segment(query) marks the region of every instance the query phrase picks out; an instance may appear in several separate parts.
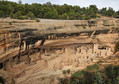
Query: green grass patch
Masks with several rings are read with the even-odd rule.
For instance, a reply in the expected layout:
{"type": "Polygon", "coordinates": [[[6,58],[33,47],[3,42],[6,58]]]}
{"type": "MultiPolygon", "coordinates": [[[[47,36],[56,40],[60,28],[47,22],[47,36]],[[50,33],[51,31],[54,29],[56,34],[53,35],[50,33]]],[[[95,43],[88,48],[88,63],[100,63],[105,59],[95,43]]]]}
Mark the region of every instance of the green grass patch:
{"type": "Polygon", "coordinates": [[[98,70],[99,68],[100,67],[96,64],[88,66],[87,65],[87,70],[98,70]]]}
{"type": "Polygon", "coordinates": [[[74,72],[76,73],[72,74],[72,77],[79,77],[77,78],[83,77],[81,76],[85,74],[85,71],[83,70],[79,72],[74,72]]]}
{"type": "Polygon", "coordinates": [[[96,63],[101,63],[105,62],[101,60],[96,63]]]}

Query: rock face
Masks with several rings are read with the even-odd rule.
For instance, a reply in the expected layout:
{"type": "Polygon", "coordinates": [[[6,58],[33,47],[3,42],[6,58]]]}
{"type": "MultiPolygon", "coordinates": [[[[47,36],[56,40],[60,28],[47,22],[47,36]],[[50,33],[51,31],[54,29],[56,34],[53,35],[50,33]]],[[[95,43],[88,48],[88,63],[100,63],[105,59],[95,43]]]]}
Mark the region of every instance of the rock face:
{"type": "Polygon", "coordinates": [[[115,25],[118,26],[119,26],[119,20],[115,20],[115,25]]]}
{"type": "Polygon", "coordinates": [[[104,20],[103,23],[104,26],[114,26],[114,20],[104,20]]]}
{"type": "Polygon", "coordinates": [[[0,77],[4,78],[1,80],[4,80],[4,84],[15,84],[15,82],[11,74],[6,71],[2,70],[0,70],[0,77]]]}
{"type": "Polygon", "coordinates": [[[39,22],[37,22],[29,20],[16,20],[12,19],[6,20],[0,19],[0,27],[1,25],[0,32],[0,69],[11,73],[15,81],[15,84],[34,84],[34,80],[36,84],[58,84],[58,76],[62,74],[62,70],[66,70],[69,69],[73,71],[79,69],[81,69],[90,64],[95,63],[97,59],[108,57],[114,54],[115,52],[115,43],[119,41],[119,29],[118,27],[119,21],[115,19],[104,19],[88,20],[90,21],[84,20],[72,20],[74,21],[66,20],[42,20],[39,22]],[[13,24],[9,24],[10,21],[13,24]]]}

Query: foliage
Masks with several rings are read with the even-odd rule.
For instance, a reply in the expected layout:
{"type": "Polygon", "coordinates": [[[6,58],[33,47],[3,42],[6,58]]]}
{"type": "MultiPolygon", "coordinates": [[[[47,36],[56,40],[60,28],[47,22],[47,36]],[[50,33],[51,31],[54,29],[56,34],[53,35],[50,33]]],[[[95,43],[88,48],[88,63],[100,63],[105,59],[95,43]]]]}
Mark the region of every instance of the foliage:
{"type": "Polygon", "coordinates": [[[119,18],[118,11],[116,13],[115,10],[112,10],[114,9],[110,7],[107,9],[108,8],[103,8],[100,10],[99,11],[100,14],[104,16],[115,17],[115,18],[119,18]]]}
{"type": "Polygon", "coordinates": [[[88,20],[92,18],[96,18],[98,17],[97,15],[98,13],[104,16],[109,16],[119,18],[119,11],[117,11],[117,12],[113,10],[113,9],[109,7],[110,8],[103,8],[100,10],[98,9],[96,5],[90,5],[89,7],[85,7],[81,8],[80,6],[74,6],[65,4],[63,5],[56,5],[49,2],[48,2],[44,4],[32,3],[34,4],[22,4],[21,0],[19,0],[18,3],[13,2],[9,1],[0,1],[0,17],[9,17],[19,19],[19,16],[21,19],[21,16],[27,16],[31,18],[35,18],[34,17],[38,18],[55,19],[70,19],[72,20],[77,19],[84,20],[82,19],[88,20]]]}
{"type": "Polygon", "coordinates": [[[5,80],[1,75],[0,78],[0,83],[5,84],[5,80]]]}
{"type": "Polygon", "coordinates": [[[70,84],[67,82],[69,82],[68,78],[63,78],[65,79],[61,78],[59,79],[60,83],[58,84],[70,84]]]}
{"type": "Polygon", "coordinates": [[[118,51],[119,49],[119,42],[117,42],[115,47],[115,51],[118,51]]]}
{"type": "Polygon", "coordinates": [[[70,70],[69,68],[66,72],[69,74],[70,74],[70,70]]]}
{"type": "Polygon", "coordinates": [[[110,84],[119,84],[119,66],[116,66],[110,65],[106,67],[104,72],[105,72],[106,77],[107,75],[107,80],[106,78],[104,82],[106,82],[110,84]]]}
{"type": "Polygon", "coordinates": [[[97,5],[90,5],[89,10],[88,8],[87,15],[88,15],[92,18],[96,18],[97,17],[98,9],[96,6],[97,5]]]}
{"type": "Polygon", "coordinates": [[[17,11],[15,14],[15,18],[17,18],[17,19],[21,17],[22,16],[21,11],[17,11]]]}
{"type": "Polygon", "coordinates": [[[107,16],[113,16],[115,12],[113,9],[114,8],[109,7],[109,9],[107,11],[107,16]]]}
{"type": "Polygon", "coordinates": [[[28,19],[28,17],[26,16],[21,16],[17,17],[17,19],[24,20],[24,19],[28,19]]]}
{"type": "Polygon", "coordinates": [[[103,8],[99,11],[100,13],[101,14],[104,16],[106,16],[107,12],[107,8],[103,8]]]}
{"type": "Polygon", "coordinates": [[[92,84],[96,82],[97,83],[98,79],[97,78],[97,82],[96,79],[96,73],[92,72],[82,71],[81,72],[77,72],[72,75],[71,78],[70,83],[73,84],[92,84]]]}
{"type": "Polygon", "coordinates": [[[101,60],[96,63],[101,63],[105,62],[101,60]]]}
{"type": "Polygon", "coordinates": [[[70,69],[66,70],[63,70],[62,73],[64,74],[68,73],[66,74],[70,74],[70,69]]]}
{"type": "Polygon", "coordinates": [[[61,71],[64,73],[62,74],[66,74],[66,71],[65,70],[61,71]]]}
{"type": "MultiPolygon", "coordinates": [[[[106,69],[99,71],[100,70],[88,71],[81,70],[83,71],[78,71],[73,74],[72,75],[70,78],[65,78],[60,80],[60,82],[63,82],[59,84],[69,84],[70,81],[70,84],[119,84],[119,66],[109,65],[106,67],[105,68],[106,69]]],[[[96,65],[91,65],[94,66],[98,66],[96,65]]]]}
{"type": "Polygon", "coordinates": [[[68,15],[69,14],[65,13],[61,15],[61,19],[68,19],[68,15]]]}
{"type": "Polygon", "coordinates": [[[102,84],[103,80],[101,75],[100,72],[96,72],[95,77],[96,75],[96,83],[98,84],[102,84]]]}
{"type": "Polygon", "coordinates": [[[87,66],[87,70],[93,70],[97,69],[98,71],[99,68],[97,64],[93,64],[95,65],[87,66]]]}
{"type": "Polygon", "coordinates": [[[10,16],[8,17],[13,18],[15,17],[13,13],[10,13],[10,16]]]}
{"type": "Polygon", "coordinates": [[[72,77],[80,77],[78,78],[82,77],[83,74],[84,76],[85,72],[83,69],[82,71],[74,72],[76,73],[72,74],[72,77]]]}
{"type": "Polygon", "coordinates": [[[34,14],[30,11],[27,15],[28,17],[33,18],[34,18],[34,14]]]}

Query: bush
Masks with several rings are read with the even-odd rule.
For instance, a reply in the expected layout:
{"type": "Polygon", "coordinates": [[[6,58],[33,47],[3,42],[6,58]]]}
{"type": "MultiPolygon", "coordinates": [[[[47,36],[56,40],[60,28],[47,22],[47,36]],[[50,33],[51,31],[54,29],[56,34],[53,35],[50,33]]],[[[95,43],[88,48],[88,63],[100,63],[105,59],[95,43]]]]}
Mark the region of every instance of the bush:
{"type": "Polygon", "coordinates": [[[115,84],[119,84],[119,66],[110,65],[106,67],[104,71],[106,76],[107,76],[107,79],[105,81],[106,83],[115,84]]]}
{"type": "Polygon", "coordinates": [[[28,17],[33,18],[34,18],[34,13],[33,13],[30,11],[27,15],[28,17]]]}
{"type": "Polygon", "coordinates": [[[109,78],[113,79],[115,77],[115,73],[114,66],[112,65],[110,65],[105,68],[105,73],[109,78]]]}
{"type": "Polygon", "coordinates": [[[96,63],[101,63],[105,62],[101,60],[96,63]]]}
{"type": "Polygon", "coordinates": [[[17,17],[17,19],[24,20],[24,19],[28,19],[28,17],[24,16],[19,16],[21,17],[17,17]]]}
{"type": "Polygon", "coordinates": [[[66,78],[62,79],[64,78],[60,78],[59,81],[60,83],[58,84],[70,84],[68,82],[70,81],[66,78]]]}
{"type": "Polygon", "coordinates": [[[68,14],[66,13],[62,14],[61,17],[63,19],[68,19],[67,16],[68,18],[68,14]]]}
{"type": "Polygon", "coordinates": [[[119,49],[119,42],[116,43],[115,51],[117,52],[119,49]]]}
{"type": "MultiPolygon", "coordinates": [[[[119,66],[116,66],[110,65],[106,67],[105,68],[105,69],[101,71],[97,71],[99,72],[95,71],[91,72],[93,71],[87,71],[81,70],[83,71],[78,71],[73,74],[72,75],[70,78],[65,78],[60,80],[60,84],[119,84],[119,66]]],[[[97,69],[98,69],[98,65],[95,64],[91,66],[88,66],[88,68],[92,70],[97,69]]],[[[65,73],[67,72],[65,71],[64,71],[65,73]]]]}
{"type": "Polygon", "coordinates": [[[65,70],[61,71],[64,73],[62,74],[66,74],[66,71],[65,70]]]}
{"type": "Polygon", "coordinates": [[[85,16],[84,19],[86,20],[90,20],[92,18],[89,16],[85,16]]]}
{"type": "Polygon", "coordinates": [[[96,83],[98,84],[102,84],[103,80],[101,75],[100,72],[96,72],[95,77],[96,75],[96,83]]]}
{"type": "Polygon", "coordinates": [[[98,71],[99,67],[97,64],[93,64],[95,65],[87,66],[87,70],[93,70],[97,69],[98,71]]]}
{"type": "Polygon", "coordinates": [[[97,16],[97,18],[101,18],[101,16],[97,16]]]}
{"type": "Polygon", "coordinates": [[[10,13],[9,17],[12,18],[14,18],[16,16],[12,13],[10,13]]]}
{"type": "Polygon", "coordinates": [[[85,79],[85,84],[91,84],[95,83],[96,80],[94,79],[96,79],[95,72],[85,72],[85,74],[83,78],[85,79]]]}
{"type": "Polygon", "coordinates": [[[22,16],[21,11],[17,11],[15,14],[15,17],[13,18],[17,18],[17,19],[22,16]]]}
{"type": "Polygon", "coordinates": [[[93,84],[96,80],[95,81],[96,77],[94,72],[80,71],[81,72],[77,72],[72,75],[70,82],[73,84],[93,84]]]}
{"type": "Polygon", "coordinates": [[[83,69],[82,71],[75,72],[73,75],[72,73],[72,77],[77,77],[78,78],[83,77],[81,76],[85,74],[85,71],[83,69]]]}
{"type": "Polygon", "coordinates": [[[4,78],[0,76],[0,83],[5,84],[5,79],[4,78]]]}
{"type": "Polygon", "coordinates": [[[66,72],[69,74],[70,73],[70,69],[69,68],[66,72]]]}

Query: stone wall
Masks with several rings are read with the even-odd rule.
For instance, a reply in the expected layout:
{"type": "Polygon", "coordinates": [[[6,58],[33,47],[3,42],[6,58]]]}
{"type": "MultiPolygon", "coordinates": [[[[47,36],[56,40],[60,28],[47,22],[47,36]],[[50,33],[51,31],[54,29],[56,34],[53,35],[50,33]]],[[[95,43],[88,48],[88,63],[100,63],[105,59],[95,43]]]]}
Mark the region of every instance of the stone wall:
{"type": "MultiPolygon", "coordinates": [[[[57,55],[60,55],[61,57],[61,59],[57,61],[54,65],[54,69],[56,70],[61,69],[63,69],[64,66],[68,66],[71,65],[73,67],[78,67],[83,64],[89,64],[95,62],[94,60],[95,60],[101,57],[102,58],[103,58],[113,55],[114,53],[113,48],[112,50],[110,46],[107,46],[99,44],[95,44],[91,43],[93,44],[84,44],[78,45],[73,47],[72,45],[70,48],[70,46],[66,48],[58,49],[53,50],[56,52],[53,52],[57,55]]],[[[50,52],[52,51],[48,52],[46,53],[52,53],[50,52]]]]}

